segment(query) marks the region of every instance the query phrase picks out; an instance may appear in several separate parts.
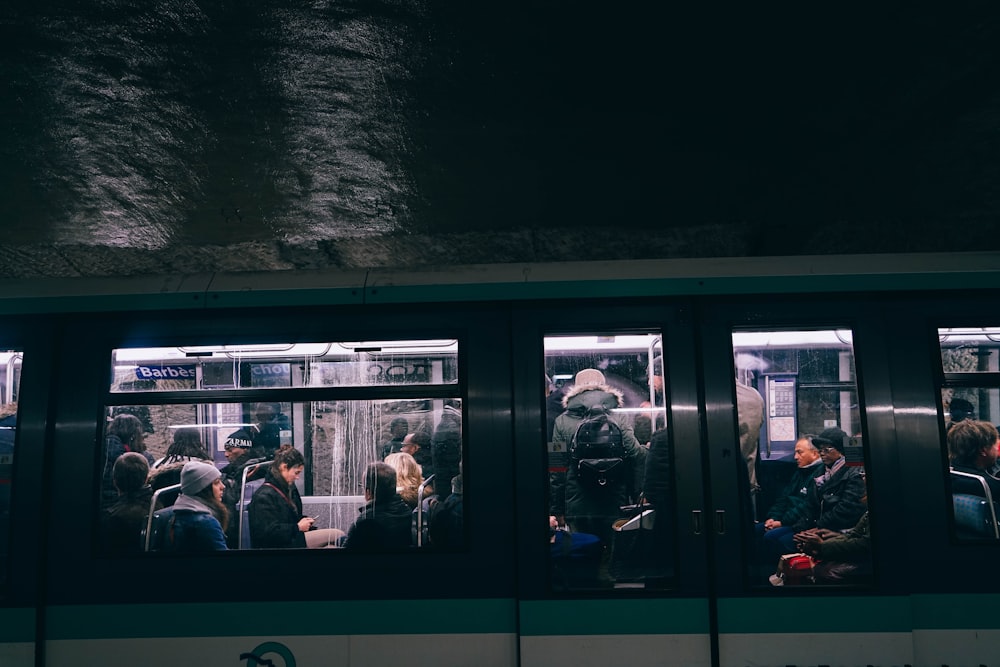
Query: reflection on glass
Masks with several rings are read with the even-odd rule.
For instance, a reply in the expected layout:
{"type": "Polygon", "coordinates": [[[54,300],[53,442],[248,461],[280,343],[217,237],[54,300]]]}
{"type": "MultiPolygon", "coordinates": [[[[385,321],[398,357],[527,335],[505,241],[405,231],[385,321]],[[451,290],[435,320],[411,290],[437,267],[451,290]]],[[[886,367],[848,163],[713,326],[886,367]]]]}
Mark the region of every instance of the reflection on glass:
{"type": "Polygon", "coordinates": [[[868,584],[872,575],[863,446],[851,334],[848,330],[781,331],[735,331],[733,337],[738,432],[742,454],[735,471],[745,503],[745,514],[754,527],[749,576],[754,585],[795,586],[833,584],[868,584]]]}
{"type": "Polygon", "coordinates": [[[239,346],[209,346],[162,348],[121,348],[113,351],[112,392],[161,391],[327,386],[445,385],[457,383],[457,340],[415,340],[295,344],[262,344],[239,346]]]}
{"type": "Polygon", "coordinates": [[[10,551],[10,501],[13,482],[13,464],[22,357],[21,352],[14,350],[2,350],[0,354],[0,586],[6,585],[7,563],[10,551]]]}
{"type": "Polygon", "coordinates": [[[673,502],[672,451],[666,427],[666,402],[661,338],[658,333],[620,335],[606,332],[598,335],[549,336],[544,339],[545,360],[542,380],[546,399],[546,434],[550,488],[550,576],[553,589],[562,591],[670,587],[673,580],[673,502]]]}
{"type": "Polygon", "coordinates": [[[938,330],[943,368],[945,373],[979,373],[1000,371],[1000,327],[983,327],[981,328],[942,328],[938,330]]]}

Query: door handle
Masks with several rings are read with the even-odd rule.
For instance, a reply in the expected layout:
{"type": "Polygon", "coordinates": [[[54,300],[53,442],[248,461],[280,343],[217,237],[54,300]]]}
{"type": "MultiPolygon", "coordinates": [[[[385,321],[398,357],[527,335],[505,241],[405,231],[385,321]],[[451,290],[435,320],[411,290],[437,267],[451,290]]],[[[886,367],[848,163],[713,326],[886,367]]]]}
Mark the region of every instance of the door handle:
{"type": "Polygon", "coordinates": [[[719,535],[724,535],[726,530],[725,519],[725,510],[716,510],[715,516],[716,530],[719,535]]]}
{"type": "Polygon", "coordinates": [[[702,514],[701,510],[692,510],[692,526],[694,535],[702,535],[702,514]]]}

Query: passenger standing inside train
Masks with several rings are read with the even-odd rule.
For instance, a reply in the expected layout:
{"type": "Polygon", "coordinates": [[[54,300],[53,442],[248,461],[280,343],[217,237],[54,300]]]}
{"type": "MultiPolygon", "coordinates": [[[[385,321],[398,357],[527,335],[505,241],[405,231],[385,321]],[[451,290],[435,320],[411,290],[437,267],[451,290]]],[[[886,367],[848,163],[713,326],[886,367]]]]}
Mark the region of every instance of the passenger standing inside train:
{"type": "Polygon", "coordinates": [[[998,431],[994,425],[985,421],[966,419],[953,425],[947,432],[947,441],[952,467],[957,471],[979,476],[986,481],[995,502],[1000,498],[1000,480],[990,472],[998,460],[998,431]]]}
{"type": "MultiPolygon", "coordinates": [[[[343,531],[332,529],[314,529],[315,517],[304,516],[301,497],[295,483],[304,470],[305,461],[301,452],[290,445],[282,445],[276,452],[272,463],[267,467],[263,485],[255,492],[249,507],[249,525],[252,548],[312,548],[329,546],[343,535],[343,531]]],[[[395,493],[395,471],[393,471],[393,490],[395,493]]]]}
{"type": "Polygon", "coordinates": [[[115,502],[102,511],[101,521],[103,549],[110,554],[128,554],[142,551],[141,535],[149,515],[153,492],[147,482],[149,467],[147,459],[137,452],[127,452],[118,457],[113,466],[113,482],[119,495],[115,502]]]}
{"type": "Polygon", "coordinates": [[[412,520],[412,510],[400,497],[396,492],[397,480],[396,470],[384,462],[376,462],[368,465],[364,477],[364,493],[366,504],[359,510],[361,515],[350,528],[343,545],[347,549],[355,551],[376,552],[405,549],[412,544],[411,524],[412,520]]]}
{"type": "Polygon", "coordinates": [[[260,455],[270,459],[281,444],[281,432],[291,430],[290,419],[281,412],[281,404],[274,402],[263,402],[252,405],[252,415],[255,423],[243,427],[228,436],[227,441],[250,443],[251,447],[259,451],[260,455]]]}
{"type": "Polygon", "coordinates": [[[866,510],[865,498],[866,494],[865,480],[859,468],[847,465],[843,452],[848,435],[838,427],[825,430],[811,440],[818,450],[824,465],[824,472],[810,480],[807,495],[807,514],[795,522],[793,529],[798,532],[812,528],[823,528],[835,531],[844,531],[854,527],[866,510]]]}
{"type": "Polygon", "coordinates": [[[809,437],[800,437],[796,443],[793,454],[797,467],[791,478],[773,504],[765,513],[765,520],[756,524],[756,534],[759,558],[763,566],[773,566],[780,555],[794,551],[794,538],[795,532],[792,527],[807,516],[808,512],[807,500],[810,480],[824,473],[825,468],[817,447],[809,437]]]}
{"type": "Polygon", "coordinates": [[[975,420],[975,408],[972,403],[967,400],[960,398],[953,398],[949,404],[949,422],[948,427],[949,429],[956,424],[966,420],[975,420]]]}
{"type": "Polygon", "coordinates": [[[113,466],[118,457],[127,452],[136,452],[144,456],[150,465],[154,460],[150,453],[146,451],[143,433],[143,426],[140,419],[130,414],[120,414],[115,416],[108,428],[104,451],[104,461],[102,481],[101,502],[103,508],[113,504],[117,497],[113,479],[113,466]]]}
{"type": "Polygon", "coordinates": [[[224,484],[223,502],[233,518],[226,532],[227,540],[230,549],[238,548],[242,520],[240,502],[243,491],[243,471],[251,466],[259,466],[250,471],[247,481],[262,480],[267,467],[260,465],[268,460],[261,449],[255,447],[249,433],[241,429],[228,437],[224,444],[225,456],[229,463],[220,470],[224,484]]]}
{"type": "Polygon", "coordinates": [[[173,440],[164,457],[154,462],[150,470],[150,485],[154,491],[170,486],[178,484],[183,466],[190,461],[207,461],[211,462],[211,458],[202,445],[198,429],[192,428],[182,428],[174,431],[173,440]]]}
{"type": "Polygon", "coordinates": [[[173,505],[173,519],[167,543],[167,550],[182,553],[189,553],[227,550],[224,529],[229,519],[229,512],[222,503],[223,484],[219,470],[211,463],[199,461],[190,461],[184,465],[181,474],[181,494],[173,505]]]}
{"type": "Polygon", "coordinates": [[[623,406],[622,393],[607,385],[603,374],[595,369],[584,369],[577,373],[574,385],[566,393],[563,400],[564,412],[556,419],[553,436],[553,445],[562,447],[563,451],[572,451],[571,444],[579,426],[587,416],[602,412],[621,429],[623,442],[622,473],[616,481],[602,485],[589,484],[582,480],[571,455],[564,483],[560,484],[558,478],[552,478],[551,511],[560,526],[568,524],[573,531],[598,535],[606,549],[610,546],[613,522],[620,516],[620,507],[633,501],[645,471],[639,464],[638,446],[631,428],[619,424],[609,412],[623,406]]]}
{"type": "Polygon", "coordinates": [[[404,438],[407,434],[409,429],[408,421],[402,417],[396,417],[390,421],[389,429],[391,438],[387,442],[383,444],[380,450],[380,457],[383,461],[388,455],[401,451],[404,438]]]}
{"type": "Polygon", "coordinates": [[[431,459],[434,470],[435,478],[439,483],[439,498],[444,501],[451,492],[451,480],[460,473],[460,463],[462,459],[462,420],[461,405],[460,401],[446,400],[441,417],[435,430],[431,442],[431,459]]]}
{"type": "Polygon", "coordinates": [[[647,587],[652,588],[658,586],[668,574],[673,550],[673,539],[674,527],[672,521],[674,510],[672,485],[673,479],[673,453],[667,428],[661,428],[652,434],[645,464],[644,480],[642,486],[644,498],[656,511],[656,518],[653,527],[650,547],[654,553],[645,562],[654,564],[646,574],[647,587]]]}

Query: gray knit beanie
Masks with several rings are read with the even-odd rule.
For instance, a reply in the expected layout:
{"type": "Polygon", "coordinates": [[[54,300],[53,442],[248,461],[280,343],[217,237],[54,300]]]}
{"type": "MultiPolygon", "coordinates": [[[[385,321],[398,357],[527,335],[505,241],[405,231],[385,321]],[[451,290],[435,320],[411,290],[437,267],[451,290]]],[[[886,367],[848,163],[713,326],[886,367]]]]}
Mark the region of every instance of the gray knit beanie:
{"type": "Polygon", "coordinates": [[[195,496],[211,484],[217,479],[221,477],[221,472],[213,464],[201,461],[189,461],[184,466],[181,472],[180,481],[182,494],[189,496],[195,496]]]}

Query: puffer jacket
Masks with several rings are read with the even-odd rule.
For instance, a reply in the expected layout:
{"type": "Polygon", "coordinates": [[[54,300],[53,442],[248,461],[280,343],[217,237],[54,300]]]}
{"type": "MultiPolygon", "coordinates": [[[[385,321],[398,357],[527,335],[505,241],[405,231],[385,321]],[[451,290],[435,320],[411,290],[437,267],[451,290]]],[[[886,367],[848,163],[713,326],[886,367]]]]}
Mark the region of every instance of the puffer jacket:
{"type": "MultiPolygon", "coordinates": [[[[622,425],[610,415],[609,420],[615,421],[622,429],[625,456],[626,474],[623,480],[598,492],[581,484],[576,468],[571,462],[565,475],[553,475],[551,482],[550,512],[557,516],[575,517],[582,516],[617,517],[620,513],[620,507],[636,500],[641,491],[645,458],[638,455],[638,445],[631,427],[622,425]]],[[[563,397],[564,412],[556,418],[553,431],[553,443],[560,445],[563,451],[568,451],[578,426],[589,413],[596,409],[602,409],[607,412],[623,406],[623,395],[616,389],[605,384],[573,387],[563,397]]]]}

